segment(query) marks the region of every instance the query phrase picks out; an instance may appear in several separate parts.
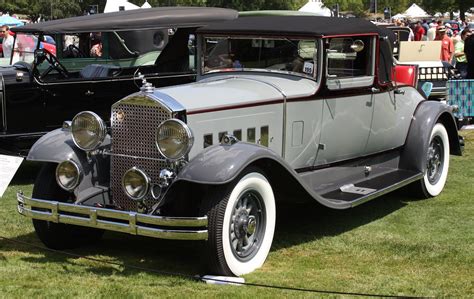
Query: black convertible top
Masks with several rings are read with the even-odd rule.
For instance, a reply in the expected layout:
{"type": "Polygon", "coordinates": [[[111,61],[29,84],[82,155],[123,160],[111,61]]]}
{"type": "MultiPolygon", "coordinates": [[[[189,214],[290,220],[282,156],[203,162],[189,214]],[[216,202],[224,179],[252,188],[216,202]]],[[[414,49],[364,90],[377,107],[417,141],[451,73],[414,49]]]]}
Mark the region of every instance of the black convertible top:
{"type": "Polygon", "coordinates": [[[345,34],[352,34],[371,33],[381,35],[385,35],[378,27],[369,21],[357,18],[341,18],[313,16],[260,16],[256,17],[251,17],[239,18],[234,20],[212,24],[198,30],[201,33],[257,34],[293,35],[310,36],[321,36],[345,34]]]}
{"type": "Polygon", "coordinates": [[[157,7],[155,8],[131,10],[68,18],[11,28],[13,32],[25,32],[46,33],[50,34],[61,33],[98,32],[140,30],[138,29],[197,27],[210,23],[234,19],[238,17],[238,12],[230,9],[206,7],[157,7]]]}

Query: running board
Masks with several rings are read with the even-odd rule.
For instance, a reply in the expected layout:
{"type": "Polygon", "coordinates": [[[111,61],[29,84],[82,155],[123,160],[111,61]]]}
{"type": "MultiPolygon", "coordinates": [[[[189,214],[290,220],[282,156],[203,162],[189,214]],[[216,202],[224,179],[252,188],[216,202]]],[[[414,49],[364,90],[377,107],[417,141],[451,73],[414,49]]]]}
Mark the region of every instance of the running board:
{"type": "Polygon", "coordinates": [[[343,202],[353,207],[393,191],[423,178],[423,174],[411,171],[403,170],[398,169],[394,171],[386,173],[382,175],[359,182],[355,184],[347,184],[337,189],[320,195],[329,201],[337,203],[343,202]]]}

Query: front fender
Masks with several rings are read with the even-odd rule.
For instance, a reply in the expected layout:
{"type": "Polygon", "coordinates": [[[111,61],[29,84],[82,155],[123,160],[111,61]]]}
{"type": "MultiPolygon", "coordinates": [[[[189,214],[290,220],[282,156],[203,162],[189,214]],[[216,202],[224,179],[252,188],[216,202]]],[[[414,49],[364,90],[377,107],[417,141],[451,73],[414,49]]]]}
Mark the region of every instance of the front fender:
{"type": "Polygon", "coordinates": [[[445,127],[449,136],[451,154],[457,155],[461,155],[461,149],[459,143],[459,137],[457,132],[456,123],[452,113],[452,107],[437,101],[423,101],[418,106],[413,117],[405,144],[401,155],[400,164],[400,168],[417,171],[424,173],[426,171],[427,151],[429,144],[431,132],[436,123],[441,122],[445,127]]]}
{"type": "Polygon", "coordinates": [[[249,143],[239,142],[232,145],[217,145],[207,148],[195,157],[181,170],[177,176],[177,181],[181,180],[203,184],[224,184],[234,179],[246,167],[256,161],[262,159],[270,159],[275,161],[285,167],[289,172],[293,173],[285,161],[273,151],[267,148],[249,143]]]}
{"type": "MultiPolygon", "coordinates": [[[[66,129],[56,129],[41,137],[33,146],[30,150],[28,155],[27,160],[32,161],[59,163],[66,160],[72,160],[80,165],[83,172],[83,178],[80,184],[74,191],[76,198],[76,202],[81,202],[92,198],[91,194],[98,194],[102,196],[106,189],[97,187],[98,186],[108,187],[109,159],[109,157],[96,156],[92,159],[87,157],[87,153],[80,149],[74,144],[70,130],[66,129]]],[[[110,147],[110,137],[108,134],[101,147],[110,147]]]]}
{"type": "Polygon", "coordinates": [[[60,128],[52,131],[41,137],[31,148],[27,157],[27,160],[32,161],[48,162],[59,163],[65,160],[70,159],[80,162],[86,159],[86,154],[75,145],[72,139],[72,135],[69,130],[60,128]]]}

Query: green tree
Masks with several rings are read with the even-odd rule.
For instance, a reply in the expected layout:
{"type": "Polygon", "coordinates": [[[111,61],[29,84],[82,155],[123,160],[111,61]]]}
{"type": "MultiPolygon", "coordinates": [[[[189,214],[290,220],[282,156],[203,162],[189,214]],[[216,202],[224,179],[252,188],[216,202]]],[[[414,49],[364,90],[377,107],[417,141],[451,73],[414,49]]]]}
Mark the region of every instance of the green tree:
{"type": "Polygon", "coordinates": [[[459,10],[461,14],[461,18],[464,19],[464,13],[469,9],[474,6],[474,0],[445,0],[441,1],[437,0],[423,0],[423,5],[425,9],[429,12],[433,14],[437,12],[447,12],[447,11],[451,12],[459,10]]]}

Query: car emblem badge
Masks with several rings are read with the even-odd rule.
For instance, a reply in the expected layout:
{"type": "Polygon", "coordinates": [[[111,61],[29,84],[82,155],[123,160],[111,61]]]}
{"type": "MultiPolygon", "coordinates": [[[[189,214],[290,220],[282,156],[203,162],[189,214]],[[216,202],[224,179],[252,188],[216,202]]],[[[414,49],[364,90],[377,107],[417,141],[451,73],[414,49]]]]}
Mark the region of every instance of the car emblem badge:
{"type": "Polygon", "coordinates": [[[117,120],[122,121],[124,119],[125,115],[126,114],[122,111],[118,111],[116,115],[117,115],[117,120]]]}

